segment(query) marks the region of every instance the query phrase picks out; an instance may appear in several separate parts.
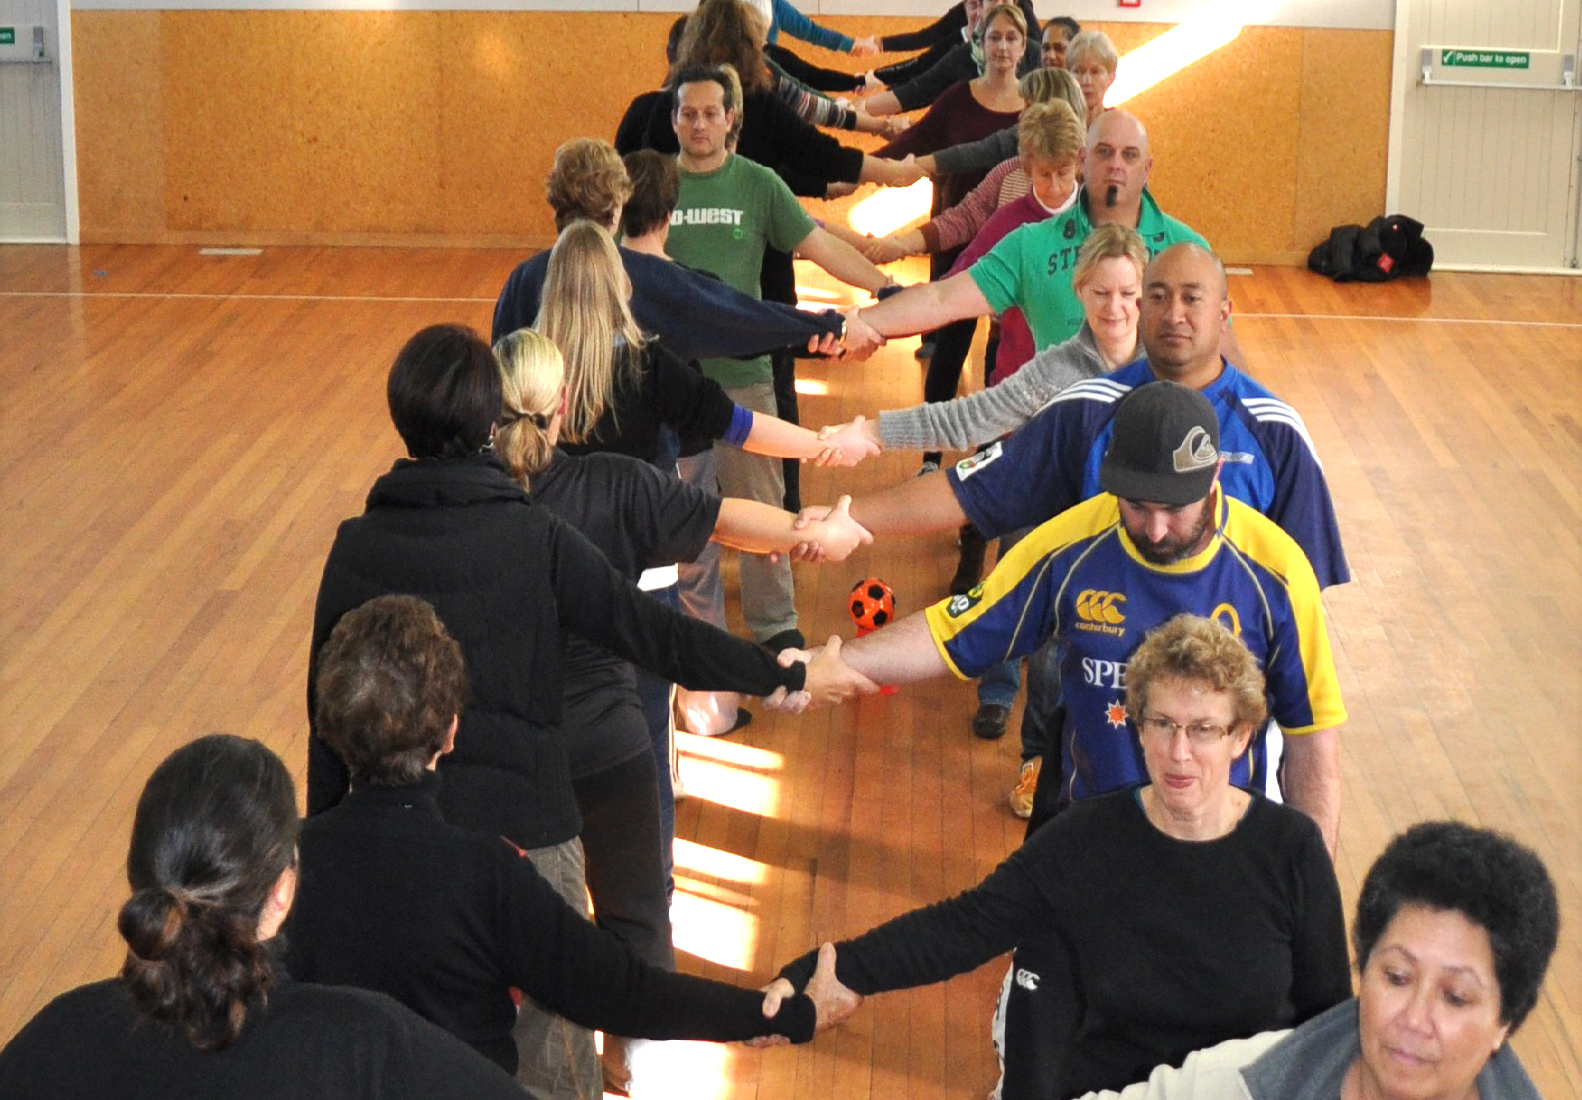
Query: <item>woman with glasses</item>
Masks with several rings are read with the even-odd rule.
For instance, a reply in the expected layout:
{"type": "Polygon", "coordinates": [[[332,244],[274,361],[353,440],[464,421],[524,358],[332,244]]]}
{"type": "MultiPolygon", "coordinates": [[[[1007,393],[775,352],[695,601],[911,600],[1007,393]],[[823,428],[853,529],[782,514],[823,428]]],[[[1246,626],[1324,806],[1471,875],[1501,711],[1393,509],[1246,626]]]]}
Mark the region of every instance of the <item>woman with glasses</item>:
{"type": "MultiPolygon", "coordinates": [[[[1033,1043],[1048,1069],[1049,1097],[1067,1097],[1144,1080],[1157,1064],[1175,1065],[1198,1048],[1301,1023],[1351,996],[1344,923],[1336,878],[1317,826],[1300,812],[1230,784],[1231,763],[1245,751],[1266,713],[1264,678],[1248,649],[1219,622],[1181,614],[1147,636],[1124,669],[1091,671],[1114,679],[1116,694],[1109,718],[1117,737],[1138,738],[1149,780],[1139,786],[1078,802],[1055,817],[977,887],[949,900],[897,918],[835,948],[838,981],[860,995],[936,982],[977,967],[1027,940],[1056,934],[1070,954],[1066,975],[1015,973],[1018,986],[1068,982],[1069,1025],[1049,1034],[1008,1036],[1008,1043],[1033,1043]]],[[[811,953],[782,970],[783,992],[801,988],[814,969],[811,953]]],[[[1003,1100],[1021,1100],[1008,1076],[1003,1100]]],[[[1006,1061],[1029,1052],[1006,1050],[1006,1061]]]]}

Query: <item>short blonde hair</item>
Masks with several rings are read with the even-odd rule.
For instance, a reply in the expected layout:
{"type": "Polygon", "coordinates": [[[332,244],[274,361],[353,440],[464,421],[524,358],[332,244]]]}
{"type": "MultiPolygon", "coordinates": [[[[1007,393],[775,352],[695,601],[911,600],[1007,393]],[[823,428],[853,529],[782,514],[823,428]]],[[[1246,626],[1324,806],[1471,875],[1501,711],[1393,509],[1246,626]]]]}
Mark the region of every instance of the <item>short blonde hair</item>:
{"type": "Polygon", "coordinates": [[[1019,92],[1028,104],[1063,101],[1071,107],[1079,123],[1085,127],[1087,123],[1087,111],[1085,99],[1075,77],[1066,69],[1038,68],[1026,74],[1019,83],[1019,92]]]}
{"type": "Polygon", "coordinates": [[[1084,127],[1068,104],[1061,100],[1037,103],[1024,108],[1018,124],[1018,151],[1023,160],[1075,161],[1085,142],[1084,127]]]}
{"type": "Polygon", "coordinates": [[[1218,621],[1191,614],[1179,614],[1148,633],[1128,662],[1125,676],[1126,710],[1134,722],[1139,722],[1147,705],[1149,688],[1160,679],[1173,678],[1205,684],[1213,691],[1228,694],[1232,700],[1235,725],[1232,732],[1261,726],[1267,715],[1264,674],[1246,645],[1218,621]]]}
{"type": "Polygon", "coordinates": [[[498,362],[502,381],[502,410],[495,438],[495,449],[513,476],[526,486],[531,477],[548,466],[555,445],[549,435],[549,427],[559,407],[565,380],[563,356],[551,339],[528,327],[508,334],[495,343],[493,350],[498,362]]]}
{"type": "Polygon", "coordinates": [[[1112,41],[1103,31],[1083,30],[1071,40],[1067,53],[1067,65],[1074,68],[1080,56],[1087,55],[1100,62],[1112,75],[1117,71],[1119,56],[1112,41]]]}
{"type": "Polygon", "coordinates": [[[1115,223],[1093,228],[1080,248],[1071,276],[1072,286],[1077,287],[1087,282],[1094,274],[1098,265],[1107,259],[1130,259],[1135,266],[1140,280],[1149,262],[1147,247],[1140,235],[1132,228],[1115,223]]]}
{"type": "Polygon", "coordinates": [[[608,142],[589,138],[579,138],[566,142],[557,149],[552,167],[545,181],[546,198],[554,213],[557,231],[562,230],[574,220],[587,219],[609,227],[615,222],[618,210],[631,195],[631,184],[619,154],[608,142]]]}

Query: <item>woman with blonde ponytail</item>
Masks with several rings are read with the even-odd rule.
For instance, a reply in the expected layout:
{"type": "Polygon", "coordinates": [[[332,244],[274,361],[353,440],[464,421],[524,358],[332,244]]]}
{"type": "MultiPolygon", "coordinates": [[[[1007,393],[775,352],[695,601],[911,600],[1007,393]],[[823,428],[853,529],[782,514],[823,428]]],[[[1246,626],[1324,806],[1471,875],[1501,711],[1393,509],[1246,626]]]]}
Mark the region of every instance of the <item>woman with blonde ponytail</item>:
{"type": "Polygon", "coordinates": [[[285,1096],[313,1100],[346,1097],[382,1098],[477,1097],[520,1100],[521,1092],[511,1078],[458,1040],[389,999],[361,991],[293,983],[276,958],[274,939],[295,897],[298,820],[292,777],[276,755],[257,741],[211,734],[174,751],[152,774],[138,803],[126,865],[132,893],[117,921],[129,950],[119,978],[80,987],[51,1001],[0,1053],[0,1096],[71,1100],[222,1096],[232,1100],[285,1096]]]}
{"type": "Polygon", "coordinates": [[[754,454],[816,461],[820,464],[854,465],[873,451],[835,452],[820,444],[814,431],[736,405],[720,386],[670,352],[662,342],[644,336],[630,310],[631,285],[609,231],[591,221],[579,220],[565,227],[552,250],[539,313],[533,328],[554,342],[565,357],[568,401],[562,429],[563,444],[569,452],[614,451],[653,462],[673,459],[662,444],[661,427],[668,426],[683,438],[725,442],[754,454]]]}
{"type": "MultiPolygon", "coordinates": [[[[582,533],[627,577],[696,557],[711,539],[751,553],[786,552],[801,541],[818,541],[826,559],[838,561],[871,538],[847,513],[850,498],[842,497],[827,521],[793,532],[794,515],[755,501],[713,496],[631,456],[605,453],[572,456],[557,447],[567,408],[573,403],[560,352],[547,335],[525,328],[504,337],[494,345],[502,376],[503,404],[493,446],[510,473],[529,489],[533,500],[582,533]]],[[[674,818],[663,819],[658,775],[669,777],[668,744],[655,744],[640,704],[630,664],[606,650],[568,636],[563,663],[565,747],[582,821],[587,880],[597,922],[620,937],[649,964],[673,967],[666,867],[674,818]]],[[[604,1058],[607,1081],[627,1085],[624,1044],[607,1035],[604,1058]]]]}

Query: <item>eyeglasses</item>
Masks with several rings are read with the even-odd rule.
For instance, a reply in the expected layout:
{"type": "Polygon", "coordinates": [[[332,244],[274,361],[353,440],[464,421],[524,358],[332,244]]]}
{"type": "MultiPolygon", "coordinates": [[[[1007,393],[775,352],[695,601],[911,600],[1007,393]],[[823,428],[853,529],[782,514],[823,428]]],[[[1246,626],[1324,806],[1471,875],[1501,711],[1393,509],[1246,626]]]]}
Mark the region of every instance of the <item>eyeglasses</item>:
{"type": "Polygon", "coordinates": [[[1203,722],[1183,724],[1161,715],[1150,714],[1144,716],[1139,724],[1140,733],[1162,742],[1172,741],[1177,731],[1183,731],[1193,746],[1202,747],[1212,744],[1228,733],[1227,726],[1203,722]]]}

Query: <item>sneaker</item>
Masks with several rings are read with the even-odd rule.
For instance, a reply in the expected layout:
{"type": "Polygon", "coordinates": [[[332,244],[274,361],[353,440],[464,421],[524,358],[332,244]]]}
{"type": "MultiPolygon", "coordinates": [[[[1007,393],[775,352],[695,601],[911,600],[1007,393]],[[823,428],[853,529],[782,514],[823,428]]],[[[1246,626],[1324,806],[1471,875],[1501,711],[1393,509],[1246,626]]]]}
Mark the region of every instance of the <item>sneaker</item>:
{"type": "Polygon", "coordinates": [[[984,703],[979,706],[971,724],[971,729],[974,735],[981,739],[990,740],[998,739],[1006,733],[1010,708],[1000,704],[984,703]]]}
{"type": "Polygon", "coordinates": [[[922,477],[938,472],[941,467],[938,461],[929,460],[922,463],[915,476],[922,477]]]}
{"type": "Polygon", "coordinates": [[[1014,815],[1025,820],[1030,817],[1033,808],[1035,792],[1041,769],[1041,757],[1034,757],[1022,764],[1017,783],[1009,795],[1009,803],[1014,815]]]}
{"type": "Polygon", "coordinates": [[[922,341],[914,353],[914,359],[920,362],[931,360],[935,349],[935,344],[933,340],[930,339],[922,341]]]}

